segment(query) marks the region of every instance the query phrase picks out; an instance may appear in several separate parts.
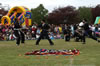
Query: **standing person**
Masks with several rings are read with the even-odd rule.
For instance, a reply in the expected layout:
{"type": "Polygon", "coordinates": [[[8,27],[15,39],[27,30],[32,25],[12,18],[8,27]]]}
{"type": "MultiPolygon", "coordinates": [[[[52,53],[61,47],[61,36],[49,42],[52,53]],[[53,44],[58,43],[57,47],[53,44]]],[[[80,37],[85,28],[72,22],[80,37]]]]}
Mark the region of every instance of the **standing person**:
{"type": "Polygon", "coordinates": [[[24,33],[20,30],[21,28],[21,24],[19,24],[18,19],[15,19],[14,29],[14,33],[16,37],[16,41],[17,39],[16,44],[16,45],[20,45],[20,40],[22,44],[23,42],[24,44],[25,38],[24,33]]]}
{"type": "Polygon", "coordinates": [[[92,31],[89,27],[89,24],[85,21],[87,20],[83,20],[84,25],[83,26],[83,27],[85,34],[84,36],[87,35],[94,40],[98,41],[99,43],[100,41],[100,40],[96,39],[98,38],[92,35],[92,31]]]}
{"type": "Polygon", "coordinates": [[[49,25],[45,23],[45,20],[43,20],[41,21],[42,25],[41,23],[38,27],[42,29],[42,31],[39,38],[37,39],[36,44],[37,45],[39,45],[40,40],[45,37],[47,40],[48,38],[48,40],[50,44],[50,45],[54,45],[54,44],[51,40],[48,35],[48,29],[51,27],[49,25]]]}

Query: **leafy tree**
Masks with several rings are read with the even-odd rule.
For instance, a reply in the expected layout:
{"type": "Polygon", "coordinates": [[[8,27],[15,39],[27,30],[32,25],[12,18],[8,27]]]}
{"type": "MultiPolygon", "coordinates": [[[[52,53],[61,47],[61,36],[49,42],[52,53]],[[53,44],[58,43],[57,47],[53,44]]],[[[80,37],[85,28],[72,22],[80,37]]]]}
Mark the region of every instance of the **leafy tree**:
{"type": "Polygon", "coordinates": [[[48,22],[54,24],[72,24],[78,22],[78,12],[75,7],[71,6],[66,6],[68,7],[64,7],[56,9],[51,13],[49,13],[48,18],[48,22]]]}
{"type": "Polygon", "coordinates": [[[94,8],[92,8],[92,13],[93,19],[92,23],[94,23],[97,16],[100,16],[100,5],[98,5],[94,8]]]}
{"type": "Polygon", "coordinates": [[[48,14],[48,10],[44,8],[44,7],[41,3],[38,7],[33,9],[34,8],[31,9],[32,15],[32,23],[36,22],[34,23],[40,23],[41,20],[46,18],[46,17],[48,14]]]}
{"type": "Polygon", "coordinates": [[[78,8],[80,20],[81,21],[84,19],[86,19],[88,23],[89,21],[89,24],[92,20],[92,16],[91,9],[90,7],[79,7],[79,10],[78,8]]]}

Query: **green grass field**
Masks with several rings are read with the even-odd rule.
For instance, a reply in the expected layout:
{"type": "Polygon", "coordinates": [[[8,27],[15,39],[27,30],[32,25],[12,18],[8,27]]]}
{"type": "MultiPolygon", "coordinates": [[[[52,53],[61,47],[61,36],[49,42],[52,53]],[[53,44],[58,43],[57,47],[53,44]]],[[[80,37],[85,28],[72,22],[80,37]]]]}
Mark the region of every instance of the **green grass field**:
{"type": "Polygon", "coordinates": [[[100,66],[100,43],[97,42],[91,39],[86,38],[88,39],[87,40],[86,44],[82,44],[81,42],[74,42],[73,38],[70,42],[66,42],[62,39],[53,40],[54,44],[55,44],[54,46],[50,46],[48,41],[46,40],[41,40],[40,45],[38,46],[35,45],[36,40],[28,40],[24,43],[26,44],[21,44],[20,46],[16,46],[16,42],[14,41],[0,41],[0,66],[100,66]],[[71,57],[71,56],[56,55],[46,56],[35,56],[37,55],[26,56],[24,55],[25,53],[30,51],[31,52],[32,50],[43,49],[43,48],[46,49],[57,49],[61,50],[66,49],[64,50],[71,49],[75,49],[73,48],[79,49],[81,53],[79,54],[81,55],[71,57]]]}

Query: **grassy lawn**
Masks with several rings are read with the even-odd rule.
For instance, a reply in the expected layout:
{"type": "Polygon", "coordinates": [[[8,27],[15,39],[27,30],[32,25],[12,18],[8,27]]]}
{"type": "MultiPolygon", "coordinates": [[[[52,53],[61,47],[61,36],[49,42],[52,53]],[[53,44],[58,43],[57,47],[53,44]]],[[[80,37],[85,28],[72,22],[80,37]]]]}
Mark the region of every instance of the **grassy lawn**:
{"type": "Polygon", "coordinates": [[[82,44],[81,42],[74,42],[73,38],[70,42],[66,42],[62,39],[53,40],[54,44],[55,44],[54,46],[50,46],[48,41],[46,40],[41,40],[40,45],[38,46],[35,45],[36,40],[27,40],[25,44],[21,44],[20,46],[16,46],[15,41],[0,41],[0,66],[100,66],[100,43],[97,42],[91,39],[86,38],[88,39],[87,40],[86,44],[82,44]],[[24,55],[25,53],[30,51],[31,52],[32,50],[43,49],[43,48],[46,49],[60,49],[58,50],[62,49],[60,50],[66,49],[64,50],[71,49],[75,49],[73,48],[79,49],[81,53],[79,54],[81,55],[71,57],[71,56],[56,55],[46,56],[35,56],[37,55],[26,56],[24,55]]]}

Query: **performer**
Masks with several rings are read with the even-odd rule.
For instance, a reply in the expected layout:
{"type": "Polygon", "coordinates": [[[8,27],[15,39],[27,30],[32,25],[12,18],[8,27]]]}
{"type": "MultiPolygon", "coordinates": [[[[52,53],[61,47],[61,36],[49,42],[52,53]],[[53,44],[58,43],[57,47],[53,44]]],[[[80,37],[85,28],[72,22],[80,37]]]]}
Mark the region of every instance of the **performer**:
{"type": "Polygon", "coordinates": [[[75,41],[78,42],[81,40],[81,43],[82,41],[84,45],[85,43],[85,33],[83,28],[79,26],[78,27],[75,31],[75,41]]]}
{"type": "Polygon", "coordinates": [[[50,45],[54,45],[54,44],[51,40],[48,35],[48,29],[51,27],[49,25],[45,23],[45,20],[43,20],[41,21],[42,25],[41,23],[38,27],[42,29],[42,31],[39,38],[37,39],[36,44],[37,45],[39,45],[40,40],[45,37],[47,40],[48,38],[48,40],[50,44],[50,45]]]}
{"type": "MultiPolygon", "coordinates": [[[[84,33],[83,37],[87,36],[86,35],[93,39],[94,40],[98,41],[99,43],[100,41],[100,40],[96,39],[98,38],[92,35],[92,31],[89,27],[89,24],[85,21],[87,20],[83,20],[83,25],[82,26],[84,30],[84,31],[83,35],[84,33]]],[[[86,42],[84,37],[84,44],[86,42]]]]}
{"type": "Polygon", "coordinates": [[[70,37],[71,31],[69,25],[66,30],[65,28],[64,30],[63,34],[64,32],[65,41],[70,41],[70,37]]]}
{"type": "Polygon", "coordinates": [[[20,40],[22,44],[23,42],[24,44],[25,38],[24,34],[21,30],[21,24],[19,24],[18,19],[15,19],[14,29],[14,33],[16,37],[16,41],[17,39],[16,44],[16,45],[20,45],[20,40]]]}

